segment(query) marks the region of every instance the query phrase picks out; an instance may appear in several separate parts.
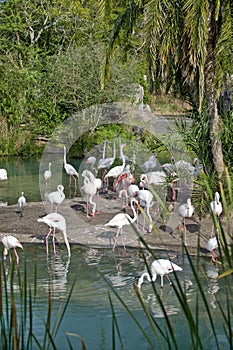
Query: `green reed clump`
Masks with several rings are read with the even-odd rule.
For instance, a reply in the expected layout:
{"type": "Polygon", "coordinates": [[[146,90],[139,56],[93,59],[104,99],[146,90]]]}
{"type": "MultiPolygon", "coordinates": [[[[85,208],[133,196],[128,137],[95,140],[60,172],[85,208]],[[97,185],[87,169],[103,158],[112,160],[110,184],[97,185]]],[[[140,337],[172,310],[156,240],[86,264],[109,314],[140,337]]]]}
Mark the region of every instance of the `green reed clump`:
{"type": "MultiPolygon", "coordinates": [[[[55,316],[55,320],[51,321],[54,314],[53,307],[53,299],[51,293],[48,293],[48,303],[47,316],[42,330],[40,339],[38,338],[34,317],[38,302],[36,292],[37,289],[36,264],[35,262],[34,284],[32,288],[27,278],[27,274],[26,261],[24,266],[23,279],[19,269],[14,263],[8,267],[0,262],[0,281],[1,285],[0,292],[0,335],[1,333],[0,346],[0,350],[11,350],[25,349],[30,350],[41,349],[58,349],[56,342],[56,336],[59,330],[69,304],[75,282],[74,280],[64,305],[61,304],[60,307],[55,316]]],[[[72,349],[72,345],[67,336],[67,348],[72,349]]],[[[82,349],[85,349],[85,343],[83,342],[82,349]]]]}

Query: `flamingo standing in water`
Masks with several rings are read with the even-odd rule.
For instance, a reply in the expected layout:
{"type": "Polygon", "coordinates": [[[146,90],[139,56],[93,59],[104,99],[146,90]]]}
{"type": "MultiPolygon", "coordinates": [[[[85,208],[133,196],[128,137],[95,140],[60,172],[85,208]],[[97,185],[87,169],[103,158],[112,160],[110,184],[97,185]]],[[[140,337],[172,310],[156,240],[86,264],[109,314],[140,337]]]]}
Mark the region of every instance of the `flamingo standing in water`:
{"type": "Polygon", "coordinates": [[[79,175],[77,171],[71,164],[67,163],[66,158],[66,146],[64,146],[64,168],[66,172],[70,177],[69,187],[70,185],[71,187],[71,182],[72,178],[73,178],[75,185],[75,189],[76,187],[76,177],[79,177],[79,175]]]}
{"type": "Polygon", "coordinates": [[[129,225],[133,223],[137,220],[137,214],[133,204],[136,203],[138,204],[138,202],[135,198],[131,198],[131,208],[133,212],[134,215],[133,218],[127,214],[125,213],[119,213],[114,216],[109,222],[105,224],[105,226],[109,226],[116,227],[118,228],[114,244],[112,250],[114,251],[117,241],[118,236],[121,235],[122,239],[122,243],[124,247],[125,251],[126,249],[123,237],[123,228],[125,225],[129,225]]]}
{"type": "MultiPolygon", "coordinates": [[[[2,243],[4,247],[3,253],[4,259],[5,261],[9,250],[12,249],[14,250],[14,254],[16,258],[16,262],[18,265],[19,261],[19,257],[17,253],[16,248],[20,248],[23,249],[23,247],[21,243],[20,243],[18,239],[11,235],[7,236],[4,236],[2,239],[2,243]]],[[[10,258],[10,262],[12,262],[12,259],[10,254],[9,253],[10,258]]]]}
{"type": "Polygon", "coordinates": [[[49,167],[48,169],[44,171],[44,177],[46,184],[46,188],[47,190],[49,180],[50,180],[52,176],[51,167],[51,162],[49,162],[49,167]]]}
{"type": "MultiPolygon", "coordinates": [[[[214,201],[211,202],[210,205],[211,212],[219,219],[220,216],[223,210],[222,205],[222,203],[220,201],[220,196],[218,192],[215,192],[215,197],[214,201]]],[[[212,238],[214,230],[214,224],[212,224],[211,238],[212,238]]]]}
{"type": "Polygon", "coordinates": [[[144,278],[145,278],[150,282],[154,282],[156,279],[158,274],[161,278],[161,282],[160,285],[162,289],[163,287],[163,276],[166,275],[170,283],[170,280],[168,274],[174,271],[182,271],[183,269],[179,266],[171,262],[170,260],[166,259],[159,259],[153,261],[151,267],[151,276],[148,272],[144,272],[141,276],[138,281],[138,288],[140,289],[143,282],[144,284],[144,278]]]}
{"type": "Polygon", "coordinates": [[[48,200],[51,204],[51,213],[53,209],[53,204],[57,205],[56,206],[56,212],[58,207],[64,200],[65,198],[64,190],[64,186],[62,185],[58,185],[57,187],[57,191],[50,192],[47,197],[48,200]]]}
{"type": "MultiPolygon", "coordinates": [[[[185,218],[191,218],[193,216],[194,212],[194,208],[192,204],[191,205],[191,200],[189,197],[187,200],[187,203],[183,204],[179,207],[179,215],[183,218],[184,234],[184,245],[187,246],[186,237],[186,227],[185,218]]],[[[180,224],[179,227],[180,229],[180,224]]]]}
{"type": "Polygon", "coordinates": [[[37,218],[37,222],[41,222],[47,224],[45,225],[49,226],[49,231],[45,238],[46,242],[46,251],[48,256],[48,239],[51,233],[53,232],[53,244],[54,254],[56,254],[55,240],[55,236],[56,230],[61,231],[63,234],[64,239],[67,249],[69,258],[71,256],[70,247],[67,237],[66,230],[66,222],[65,218],[61,215],[57,213],[51,213],[41,218],[37,218]]]}
{"type": "Polygon", "coordinates": [[[217,247],[218,249],[218,242],[217,237],[212,237],[214,238],[210,238],[207,242],[206,244],[206,248],[209,252],[210,250],[212,260],[215,261],[216,261],[217,256],[214,251],[217,247]]]}

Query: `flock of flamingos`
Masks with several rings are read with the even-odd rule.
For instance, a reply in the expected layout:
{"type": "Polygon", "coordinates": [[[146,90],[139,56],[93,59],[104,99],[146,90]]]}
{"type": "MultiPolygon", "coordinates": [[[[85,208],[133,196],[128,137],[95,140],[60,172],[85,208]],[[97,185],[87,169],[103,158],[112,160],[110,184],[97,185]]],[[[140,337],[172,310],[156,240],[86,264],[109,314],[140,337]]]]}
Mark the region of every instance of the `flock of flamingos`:
{"type": "MultiPolygon", "coordinates": [[[[121,164],[114,166],[116,158],[116,136],[113,142],[113,153],[112,157],[106,158],[106,141],[104,142],[102,158],[98,160],[93,156],[85,157],[85,168],[80,175],[72,164],[67,163],[67,156],[66,146],[64,146],[64,159],[63,164],[65,172],[70,178],[69,187],[74,180],[75,189],[77,185],[77,180],[81,175],[83,184],[80,189],[82,194],[86,196],[86,216],[90,215],[94,217],[98,210],[98,197],[101,191],[108,191],[110,178],[112,187],[116,197],[125,199],[123,202],[125,207],[130,204],[133,214],[133,218],[128,214],[121,212],[113,216],[105,225],[117,228],[113,249],[114,250],[117,242],[117,238],[121,236],[123,242],[123,227],[136,221],[138,217],[139,207],[143,209],[148,218],[149,223],[148,232],[151,232],[153,223],[150,213],[150,208],[155,204],[152,187],[156,185],[167,185],[169,201],[175,203],[177,194],[175,184],[178,179],[178,175],[181,171],[185,171],[188,176],[195,176],[203,169],[195,157],[193,164],[182,160],[175,162],[173,158],[170,163],[163,164],[159,170],[155,170],[158,165],[156,153],[152,154],[147,161],[142,164],[141,168],[143,172],[140,176],[138,186],[135,182],[135,179],[131,171],[131,166],[123,152],[125,145],[119,142],[120,158],[121,164]],[[102,176],[97,177],[98,173],[102,176]]],[[[54,254],[56,254],[55,239],[56,230],[62,232],[63,234],[69,258],[71,255],[71,251],[66,232],[66,221],[64,217],[57,212],[59,205],[65,200],[64,186],[59,184],[56,191],[51,192],[47,194],[47,199],[51,205],[51,212],[43,217],[38,218],[37,221],[45,224],[49,227],[49,231],[45,239],[47,256],[48,254],[48,241],[50,236],[52,236],[54,254]],[[55,205],[57,210],[52,210],[55,205]]],[[[140,288],[145,279],[152,282],[156,280],[157,275],[161,275],[161,287],[163,287],[163,276],[173,271],[182,271],[181,267],[166,259],[159,259],[152,262],[150,273],[144,272],[138,281],[138,287],[140,288]]],[[[5,261],[9,251],[13,250],[18,265],[19,257],[16,250],[18,248],[24,249],[22,245],[17,238],[11,235],[6,235],[2,240],[3,248],[3,257],[5,261]]],[[[191,198],[188,198],[186,203],[181,204],[178,210],[184,230],[184,245],[187,245],[186,236],[186,229],[185,218],[191,218],[194,213],[194,208],[191,202],[191,198]]],[[[215,261],[217,257],[214,251],[218,246],[218,239],[214,232],[214,226],[212,226],[211,238],[207,242],[206,249],[211,252],[212,259],[215,261]]],[[[210,204],[210,209],[215,216],[219,217],[222,212],[222,206],[218,192],[216,191],[214,200],[210,204]]],[[[44,178],[47,189],[52,175],[52,164],[50,161],[48,169],[44,171],[44,178]]],[[[20,213],[23,217],[23,210],[26,205],[26,199],[23,191],[18,199],[18,205],[20,213]]],[[[7,180],[7,171],[4,169],[0,169],[0,180],[7,180]]],[[[9,253],[10,262],[13,261],[9,253]]]]}

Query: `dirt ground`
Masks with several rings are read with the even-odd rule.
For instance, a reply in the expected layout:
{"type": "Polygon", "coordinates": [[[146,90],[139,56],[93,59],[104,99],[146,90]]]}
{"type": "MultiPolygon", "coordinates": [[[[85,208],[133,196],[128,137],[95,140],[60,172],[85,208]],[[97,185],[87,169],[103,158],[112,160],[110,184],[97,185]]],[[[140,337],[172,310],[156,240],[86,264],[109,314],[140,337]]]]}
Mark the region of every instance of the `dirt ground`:
{"type": "MultiPolygon", "coordinates": [[[[115,199],[109,195],[100,199],[100,214],[96,214],[95,217],[86,218],[86,208],[84,199],[81,197],[77,197],[70,199],[66,199],[58,209],[58,212],[66,218],[67,234],[70,244],[76,244],[88,246],[95,248],[105,248],[112,249],[117,230],[117,228],[106,226],[105,225],[114,215],[120,212],[126,212],[132,216],[132,212],[130,207],[122,208],[122,201],[115,199]]],[[[148,226],[148,222],[145,218],[145,227],[143,230],[144,215],[140,213],[138,221],[133,225],[125,226],[123,230],[123,238],[126,247],[137,248],[145,246],[140,242],[140,236],[144,240],[149,247],[153,249],[180,252],[184,249],[183,240],[183,227],[179,230],[178,226],[180,221],[178,214],[174,211],[162,218],[155,210],[151,210],[154,226],[152,232],[147,232],[148,226]]],[[[16,237],[24,244],[44,244],[45,237],[48,232],[48,228],[45,224],[36,222],[38,218],[43,216],[51,210],[49,204],[45,202],[32,202],[27,204],[21,215],[16,205],[0,207],[0,239],[6,234],[10,234],[16,237]]],[[[188,251],[191,255],[202,254],[210,257],[210,253],[205,248],[207,240],[211,237],[212,220],[210,216],[200,222],[194,214],[192,219],[186,219],[188,251]]],[[[122,248],[122,237],[119,236],[116,245],[116,249],[122,248]]],[[[56,237],[59,242],[63,242],[62,234],[58,233],[56,237]]],[[[224,218],[221,218],[221,222],[226,225],[224,218]]]]}

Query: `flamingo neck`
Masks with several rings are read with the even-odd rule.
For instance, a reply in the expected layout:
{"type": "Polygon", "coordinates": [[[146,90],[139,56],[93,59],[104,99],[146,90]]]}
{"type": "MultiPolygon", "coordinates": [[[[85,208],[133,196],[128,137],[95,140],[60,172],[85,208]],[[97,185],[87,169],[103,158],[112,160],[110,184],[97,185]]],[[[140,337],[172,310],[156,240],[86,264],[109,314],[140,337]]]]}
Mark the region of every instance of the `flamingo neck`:
{"type": "Polygon", "coordinates": [[[142,284],[143,282],[144,284],[144,278],[145,278],[150,282],[152,282],[152,280],[148,272],[144,272],[140,277],[138,281],[138,288],[140,288],[142,284]]]}

